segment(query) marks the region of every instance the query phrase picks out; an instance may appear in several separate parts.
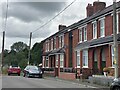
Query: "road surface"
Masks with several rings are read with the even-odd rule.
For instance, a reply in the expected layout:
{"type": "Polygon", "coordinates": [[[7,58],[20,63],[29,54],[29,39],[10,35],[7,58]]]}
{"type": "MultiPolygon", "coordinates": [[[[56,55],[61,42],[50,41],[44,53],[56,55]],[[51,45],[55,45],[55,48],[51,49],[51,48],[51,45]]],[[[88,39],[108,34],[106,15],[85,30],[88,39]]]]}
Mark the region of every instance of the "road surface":
{"type": "Polygon", "coordinates": [[[94,88],[96,87],[88,86],[72,82],[61,80],[52,79],[42,78],[43,79],[35,78],[27,78],[20,76],[3,76],[2,79],[2,88],[94,88]]]}

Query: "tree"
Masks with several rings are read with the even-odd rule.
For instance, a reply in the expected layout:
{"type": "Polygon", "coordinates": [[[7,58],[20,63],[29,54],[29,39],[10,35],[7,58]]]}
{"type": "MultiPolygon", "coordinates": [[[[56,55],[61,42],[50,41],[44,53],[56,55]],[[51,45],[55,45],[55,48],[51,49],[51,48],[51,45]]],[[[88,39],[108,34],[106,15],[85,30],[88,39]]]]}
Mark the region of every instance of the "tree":
{"type": "Polygon", "coordinates": [[[24,50],[24,49],[28,48],[27,44],[26,44],[22,42],[18,42],[14,43],[11,47],[11,51],[12,50],[16,52],[19,52],[24,50]]]}
{"type": "Polygon", "coordinates": [[[42,53],[43,43],[41,41],[40,43],[36,43],[34,44],[32,49],[31,52],[31,63],[34,64],[38,64],[42,63],[42,53]]]}

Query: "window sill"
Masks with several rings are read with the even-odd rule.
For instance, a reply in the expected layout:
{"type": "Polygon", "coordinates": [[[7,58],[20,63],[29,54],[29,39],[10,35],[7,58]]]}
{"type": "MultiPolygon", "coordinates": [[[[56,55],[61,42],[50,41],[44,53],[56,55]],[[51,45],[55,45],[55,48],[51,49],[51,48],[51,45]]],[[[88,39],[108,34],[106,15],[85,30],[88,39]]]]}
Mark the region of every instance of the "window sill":
{"type": "Polygon", "coordinates": [[[90,68],[88,66],[84,66],[81,68],[90,68]]]}

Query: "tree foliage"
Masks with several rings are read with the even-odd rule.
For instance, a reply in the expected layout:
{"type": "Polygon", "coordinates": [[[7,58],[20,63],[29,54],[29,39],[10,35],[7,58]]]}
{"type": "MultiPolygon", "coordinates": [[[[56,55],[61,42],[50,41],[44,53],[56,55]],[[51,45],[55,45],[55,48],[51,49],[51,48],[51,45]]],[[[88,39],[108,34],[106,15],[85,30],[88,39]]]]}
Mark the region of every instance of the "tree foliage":
{"type": "Polygon", "coordinates": [[[42,42],[40,43],[36,43],[34,44],[32,49],[31,52],[31,63],[35,64],[39,64],[42,63],[42,51],[43,43],[42,42]]]}
{"type": "Polygon", "coordinates": [[[11,51],[12,50],[16,52],[19,52],[24,50],[24,49],[28,48],[27,44],[26,44],[22,42],[18,42],[14,43],[11,47],[11,51]]]}
{"type": "MultiPolygon", "coordinates": [[[[4,50],[4,60],[3,65],[5,65],[18,64],[22,69],[25,68],[26,64],[27,66],[28,58],[28,48],[27,44],[26,44],[22,42],[18,42],[14,43],[11,47],[11,50],[10,51],[6,50],[4,50]]],[[[41,63],[42,61],[42,49],[43,43],[42,42],[40,43],[35,43],[32,48],[31,51],[30,65],[31,64],[37,64],[37,65],[41,63]]]]}

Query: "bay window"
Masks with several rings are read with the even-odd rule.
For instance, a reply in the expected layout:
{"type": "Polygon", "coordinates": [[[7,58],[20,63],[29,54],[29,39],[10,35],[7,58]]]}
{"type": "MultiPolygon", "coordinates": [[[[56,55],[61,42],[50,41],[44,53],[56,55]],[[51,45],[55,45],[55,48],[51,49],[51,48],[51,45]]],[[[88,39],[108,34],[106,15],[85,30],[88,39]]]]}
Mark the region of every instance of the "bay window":
{"type": "Polygon", "coordinates": [[[88,50],[83,50],[83,67],[88,67],[88,50]]]}

